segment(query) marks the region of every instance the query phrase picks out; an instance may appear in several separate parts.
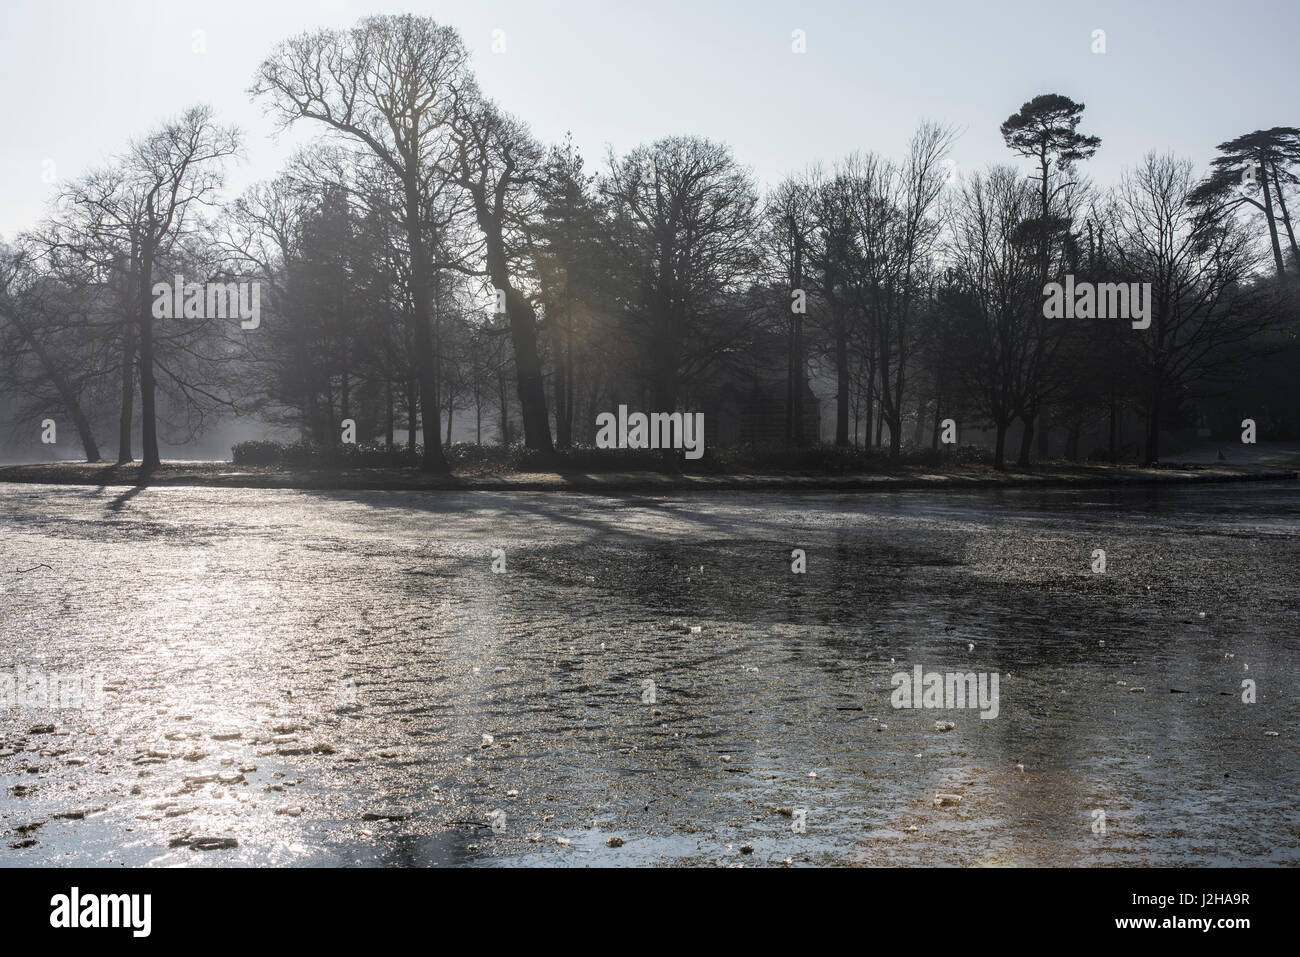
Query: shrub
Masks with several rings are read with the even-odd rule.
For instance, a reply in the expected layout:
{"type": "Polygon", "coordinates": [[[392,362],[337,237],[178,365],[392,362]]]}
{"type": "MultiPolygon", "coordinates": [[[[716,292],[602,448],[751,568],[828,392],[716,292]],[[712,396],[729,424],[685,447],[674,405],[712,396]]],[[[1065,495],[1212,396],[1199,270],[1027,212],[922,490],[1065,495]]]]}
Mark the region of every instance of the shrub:
{"type": "Polygon", "coordinates": [[[378,443],[342,444],[326,445],[304,441],[285,443],[269,441],[250,441],[237,444],[232,449],[232,461],[239,465],[265,465],[295,468],[358,467],[394,468],[413,466],[417,463],[423,448],[417,444],[415,454],[410,453],[405,446],[390,448],[378,443]]]}
{"type": "Polygon", "coordinates": [[[281,443],[264,440],[256,440],[238,443],[232,447],[232,460],[235,465],[276,465],[280,463],[281,443]]]}
{"type": "MultiPolygon", "coordinates": [[[[745,471],[814,474],[837,474],[886,471],[907,465],[938,467],[947,465],[992,464],[992,451],[975,445],[936,449],[904,446],[898,460],[891,460],[885,450],[821,445],[799,448],[765,445],[739,447],[707,448],[700,459],[689,460],[679,451],[673,456],[678,468],[691,474],[725,474],[745,471]]],[[[449,465],[453,470],[472,470],[590,472],[663,471],[666,465],[660,450],[598,449],[583,445],[547,455],[517,444],[508,447],[455,443],[443,449],[449,465]]],[[[253,441],[236,444],[231,450],[234,464],[307,468],[416,468],[424,452],[418,444],[413,455],[404,444],[390,449],[381,443],[337,444],[328,445],[306,441],[291,442],[253,441]]]]}

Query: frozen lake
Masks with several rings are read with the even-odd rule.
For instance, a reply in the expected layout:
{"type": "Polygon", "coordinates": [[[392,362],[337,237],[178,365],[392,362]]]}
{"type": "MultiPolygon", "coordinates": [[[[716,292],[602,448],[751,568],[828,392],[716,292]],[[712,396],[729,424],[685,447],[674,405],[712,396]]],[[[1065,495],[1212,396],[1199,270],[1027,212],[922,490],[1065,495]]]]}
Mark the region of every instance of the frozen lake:
{"type": "Polygon", "coordinates": [[[1106,490],[601,496],[545,493],[300,492],[238,489],[0,486],[0,673],[102,676],[104,694],[93,708],[0,707],[0,865],[583,864],[1300,864],[1300,762],[1297,758],[1300,484],[1285,482],[1106,490]],[[892,708],[892,675],[923,671],[999,675],[999,712],[892,708]],[[806,551],[807,573],[791,572],[794,548],[806,551]],[[1094,549],[1106,550],[1106,572],[1092,571],[1094,549]],[[935,806],[935,793],[960,795],[960,804],[935,806]]]}

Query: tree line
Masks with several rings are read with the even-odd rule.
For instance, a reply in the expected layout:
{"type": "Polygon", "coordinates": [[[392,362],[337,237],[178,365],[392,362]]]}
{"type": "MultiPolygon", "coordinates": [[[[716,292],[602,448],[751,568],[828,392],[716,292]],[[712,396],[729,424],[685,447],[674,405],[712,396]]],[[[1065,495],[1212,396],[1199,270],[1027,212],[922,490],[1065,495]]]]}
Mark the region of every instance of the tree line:
{"type": "Polygon", "coordinates": [[[595,415],[624,403],[667,412],[696,403],[709,377],[762,360],[785,369],[785,443],[811,445],[803,405],[810,376],[833,382],[834,444],[879,446],[896,459],[910,443],[937,445],[943,419],[993,427],[996,465],[1045,454],[1048,429],[1061,429],[1074,459],[1084,430],[1104,424],[1112,461],[1125,415],[1146,422],[1143,459],[1158,460],[1161,427],[1184,413],[1188,399],[1233,379],[1257,355],[1295,346],[1300,259],[1291,211],[1300,163],[1300,128],[1276,127],[1227,140],[1204,176],[1187,159],[1149,153],[1104,191],[1082,173],[1102,140],[1080,129],[1085,106],[1059,94],[1038,95],[1012,113],[1000,129],[1012,157],[1029,162],[1028,174],[1009,163],[955,176],[952,128],[922,122],[898,161],[865,150],[791,175],[765,192],[727,146],[700,136],[671,136],[607,158],[594,171],[570,140],[549,147],[477,88],[461,36],[425,17],[367,17],[351,29],[308,32],[280,43],[260,65],[249,92],[283,127],[307,125],[323,133],[277,176],[222,204],[223,169],[241,151],[241,135],[200,106],[164,123],[101,166],[62,187],[45,221],[0,249],[0,386],[23,418],[58,412],[74,425],[89,461],[99,461],[102,435],[116,426],[118,462],[133,462],[136,434],[145,469],[159,466],[159,431],[181,443],[223,417],[255,415],[319,443],[336,443],[343,419],[392,448],[399,430],[424,471],[445,471],[455,417],[544,456],[592,441],[595,415]],[[1127,322],[1047,319],[1043,288],[1068,276],[1080,282],[1151,284],[1151,328],[1137,332],[1127,322]],[[200,311],[158,319],[154,287],[177,276],[194,283],[259,282],[264,318],[252,329],[200,311]],[[1021,424],[1019,449],[1004,449],[1013,424],[1021,424]]]}

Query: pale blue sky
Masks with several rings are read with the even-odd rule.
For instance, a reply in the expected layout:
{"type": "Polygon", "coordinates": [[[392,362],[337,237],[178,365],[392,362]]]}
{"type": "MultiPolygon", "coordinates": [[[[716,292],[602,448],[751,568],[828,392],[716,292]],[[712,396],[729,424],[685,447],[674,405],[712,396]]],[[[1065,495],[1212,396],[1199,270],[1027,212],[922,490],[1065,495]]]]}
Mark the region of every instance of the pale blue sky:
{"type": "Polygon", "coordinates": [[[230,172],[230,193],[277,172],[293,143],[270,140],[271,125],[245,94],[257,65],[276,41],[306,28],[349,25],[364,13],[408,11],[427,14],[462,31],[483,87],[549,142],[569,130],[592,162],[602,161],[607,143],[620,152],[666,134],[699,133],[726,141],[766,184],[817,159],[831,161],[858,147],[897,156],[917,122],[927,118],[955,124],[962,131],[952,155],[962,171],[1011,158],[998,133],[998,124],[1034,94],[1058,91],[1088,104],[1083,128],[1102,137],[1103,147],[1085,170],[1103,185],[1149,150],[1173,150],[1204,166],[1216,143],[1256,128],[1300,124],[1296,47],[1300,39],[1300,4],[1292,0],[1085,3],[859,2],[624,2],[613,0],[370,3],[347,0],[5,0],[0,7],[0,69],[3,73],[3,142],[0,146],[0,236],[34,225],[56,187],[41,180],[47,159],[61,178],[76,176],[164,118],[200,101],[212,104],[222,120],[244,128],[246,161],[230,172]],[[1106,54],[1090,52],[1092,30],[1106,30],[1106,54]],[[791,31],[806,31],[807,53],[791,53],[791,31]],[[194,30],[206,31],[206,54],[191,53],[194,30]],[[491,52],[493,29],[505,30],[506,53],[491,52]]]}

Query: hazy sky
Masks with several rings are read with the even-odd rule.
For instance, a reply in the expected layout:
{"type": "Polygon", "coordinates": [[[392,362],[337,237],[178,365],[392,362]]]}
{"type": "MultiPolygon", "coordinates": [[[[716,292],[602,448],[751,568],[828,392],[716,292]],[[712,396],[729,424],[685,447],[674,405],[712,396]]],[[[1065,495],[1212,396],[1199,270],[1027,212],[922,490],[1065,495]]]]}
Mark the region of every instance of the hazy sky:
{"type": "Polygon", "coordinates": [[[57,186],[44,181],[51,167],[58,178],[75,177],[160,121],[202,101],[245,131],[245,159],[228,177],[229,193],[275,174],[295,144],[317,133],[313,127],[275,142],[270,121],[245,93],[257,66],[278,40],[309,28],[348,26],[363,14],[407,11],[429,15],[462,31],[482,87],[548,142],[571,130],[590,163],[602,162],[608,144],[621,152],[666,134],[697,133],[726,141],[765,184],[818,159],[829,161],[861,147],[897,157],[918,120],[951,122],[962,131],[952,155],[961,171],[1012,158],[997,133],[1000,122],[1038,92],[1060,92],[1087,104],[1083,130],[1102,136],[1103,147],[1084,169],[1102,185],[1149,150],[1174,151],[1204,166],[1218,142],[1259,127],[1300,124],[1296,47],[1300,32],[1300,4],[1293,0],[1078,3],[901,0],[897,2],[626,2],[619,0],[370,3],[351,0],[225,0],[219,2],[131,0],[5,0],[0,5],[0,68],[3,72],[3,143],[0,147],[0,237],[34,225],[57,186]],[[795,29],[806,32],[806,54],[790,51],[795,29]],[[1106,53],[1090,52],[1095,29],[1105,30],[1106,53]],[[492,52],[493,30],[505,30],[505,53],[492,52]],[[195,31],[202,31],[207,52],[194,53],[195,31]]]}

